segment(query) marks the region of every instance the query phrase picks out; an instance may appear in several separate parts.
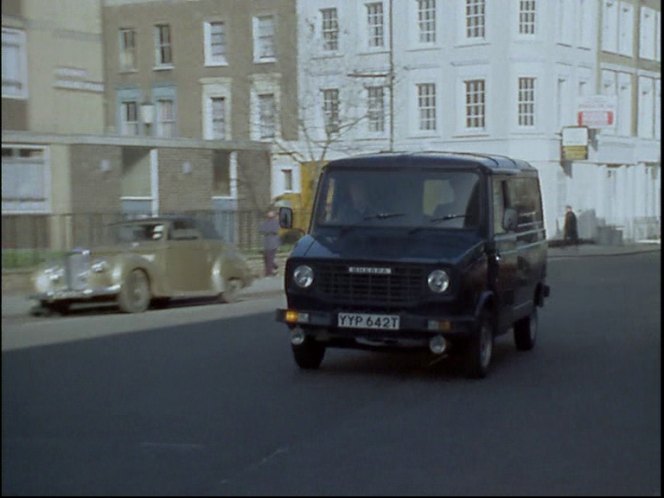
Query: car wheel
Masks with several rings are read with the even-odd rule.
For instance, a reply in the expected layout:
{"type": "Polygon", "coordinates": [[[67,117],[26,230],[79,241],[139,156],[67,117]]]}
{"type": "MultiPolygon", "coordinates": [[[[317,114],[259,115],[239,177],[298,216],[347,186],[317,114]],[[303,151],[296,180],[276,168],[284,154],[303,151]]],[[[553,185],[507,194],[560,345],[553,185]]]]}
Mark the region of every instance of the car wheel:
{"type": "Polygon", "coordinates": [[[299,345],[291,345],[295,362],[300,368],[309,370],[314,369],[318,369],[325,355],[325,345],[309,337],[307,337],[303,343],[299,345]]]}
{"type": "Polygon", "coordinates": [[[239,292],[242,287],[242,282],[238,279],[229,279],[225,280],[224,291],[220,294],[219,299],[222,303],[232,303],[238,301],[239,292]]]}
{"type": "Polygon", "coordinates": [[[514,337],[516,349],[522,351],[532,350],[536,341],[538,322],[537,307],[533,305],[533,309],[530,315],[518,321],[514,325],[514,337]]]}
{"type": "Polygon", "coordinates": [[[122,312],[129,313],[137,313],[144,312],[149,306],[151,299],[148,276],[141,270],[135,268],[127,277],[121,288],[118,298],[118,303],[122,312]]]}
{"type": "Polygon", "coordinates": [[[472,378],[483,378],[487,375],[492,357],[494,341],[494,332],[490,314],[485,310],[480,316],[479,322],[477,326],[477,331],[467,343],[466,348],[466,376],[472,378]]]}

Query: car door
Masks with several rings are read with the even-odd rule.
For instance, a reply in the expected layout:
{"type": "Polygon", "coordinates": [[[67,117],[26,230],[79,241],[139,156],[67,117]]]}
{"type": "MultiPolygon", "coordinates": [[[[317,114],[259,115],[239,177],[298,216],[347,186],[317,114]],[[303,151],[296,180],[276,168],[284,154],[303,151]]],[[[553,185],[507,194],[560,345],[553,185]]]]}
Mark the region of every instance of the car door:
{"type": "Polygon", "coordinates": [[[201,233],[190,220],[174,220],[169,231],[169,236],[165,270],[170,287],[176,294],[196,293],[209,290],[209,263],[201,233]]]}

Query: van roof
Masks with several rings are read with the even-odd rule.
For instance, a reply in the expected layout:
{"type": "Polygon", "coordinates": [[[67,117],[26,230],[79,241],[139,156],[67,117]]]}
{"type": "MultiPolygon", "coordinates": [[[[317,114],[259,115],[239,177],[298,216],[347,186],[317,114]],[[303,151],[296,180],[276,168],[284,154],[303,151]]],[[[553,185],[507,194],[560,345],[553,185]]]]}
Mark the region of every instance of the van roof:
{"type": "Polygon", "coordinates": [[[537,172],[536,168],[524,160],[514,159],[504,155],[463,152],[429,151],[419,152],[385,152],[359,155],[331,161],[327,164],[334,167],[356,167],[360,163],[392,167],[402,166],[408,164],[447,166],[453,167],[462,165],[479,167],[493,173],[504,173],[537,172]]]}

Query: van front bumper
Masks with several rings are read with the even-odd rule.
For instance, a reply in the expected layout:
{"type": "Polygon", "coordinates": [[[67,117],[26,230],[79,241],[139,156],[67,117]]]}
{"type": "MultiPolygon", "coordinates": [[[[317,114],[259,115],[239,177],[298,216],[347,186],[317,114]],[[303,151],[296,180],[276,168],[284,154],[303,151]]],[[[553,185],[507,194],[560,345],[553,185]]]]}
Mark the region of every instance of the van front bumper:
{"type": "Polygon", "coordinates": [[[477,318],[473,316],[425,316],[402,312],[398,313],[376,313],[382,315],[399,316],[399,328],[380,328],[382,327],[355,328],[339,326],[339,313],[344,313],[344,310],[332,312],[308,310],[282,309],[276,309],[276,320],[285,324],[292,328],[299,327],[308,332],[319,330],[330,336],[355,337],[377,337],[411,339],[422,338],[429,338],[435,335],[442,335],[447,338],[460,337],[471,335],[476,331],[477,318]]]}

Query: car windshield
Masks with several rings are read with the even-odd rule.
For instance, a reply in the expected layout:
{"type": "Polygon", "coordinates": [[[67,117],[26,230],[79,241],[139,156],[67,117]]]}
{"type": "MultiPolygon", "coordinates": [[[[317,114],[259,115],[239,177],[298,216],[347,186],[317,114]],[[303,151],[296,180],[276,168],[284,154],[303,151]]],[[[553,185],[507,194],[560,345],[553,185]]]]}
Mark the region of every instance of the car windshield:
{"type": "Polygon", "coordinates": [[[451,228],[476,228],[480,226],[479,175],[473,172],[454,170],[426,169],[414,167],[407,170],[377,169],[330,169],[323,177],[316,207],[315,222],[316,227],[339,226],[350,228],[368,226],[396,226],[426,229],[451,228]]]}
{"type": "Polygon", "coordinates": [[[154,222],[146,222],[142,223],[126,223],[120,224],[114,227],[114,237],[116,242],[133,242],[156,241],[164,239],[165,229],[164,223],[154,222]]]}

